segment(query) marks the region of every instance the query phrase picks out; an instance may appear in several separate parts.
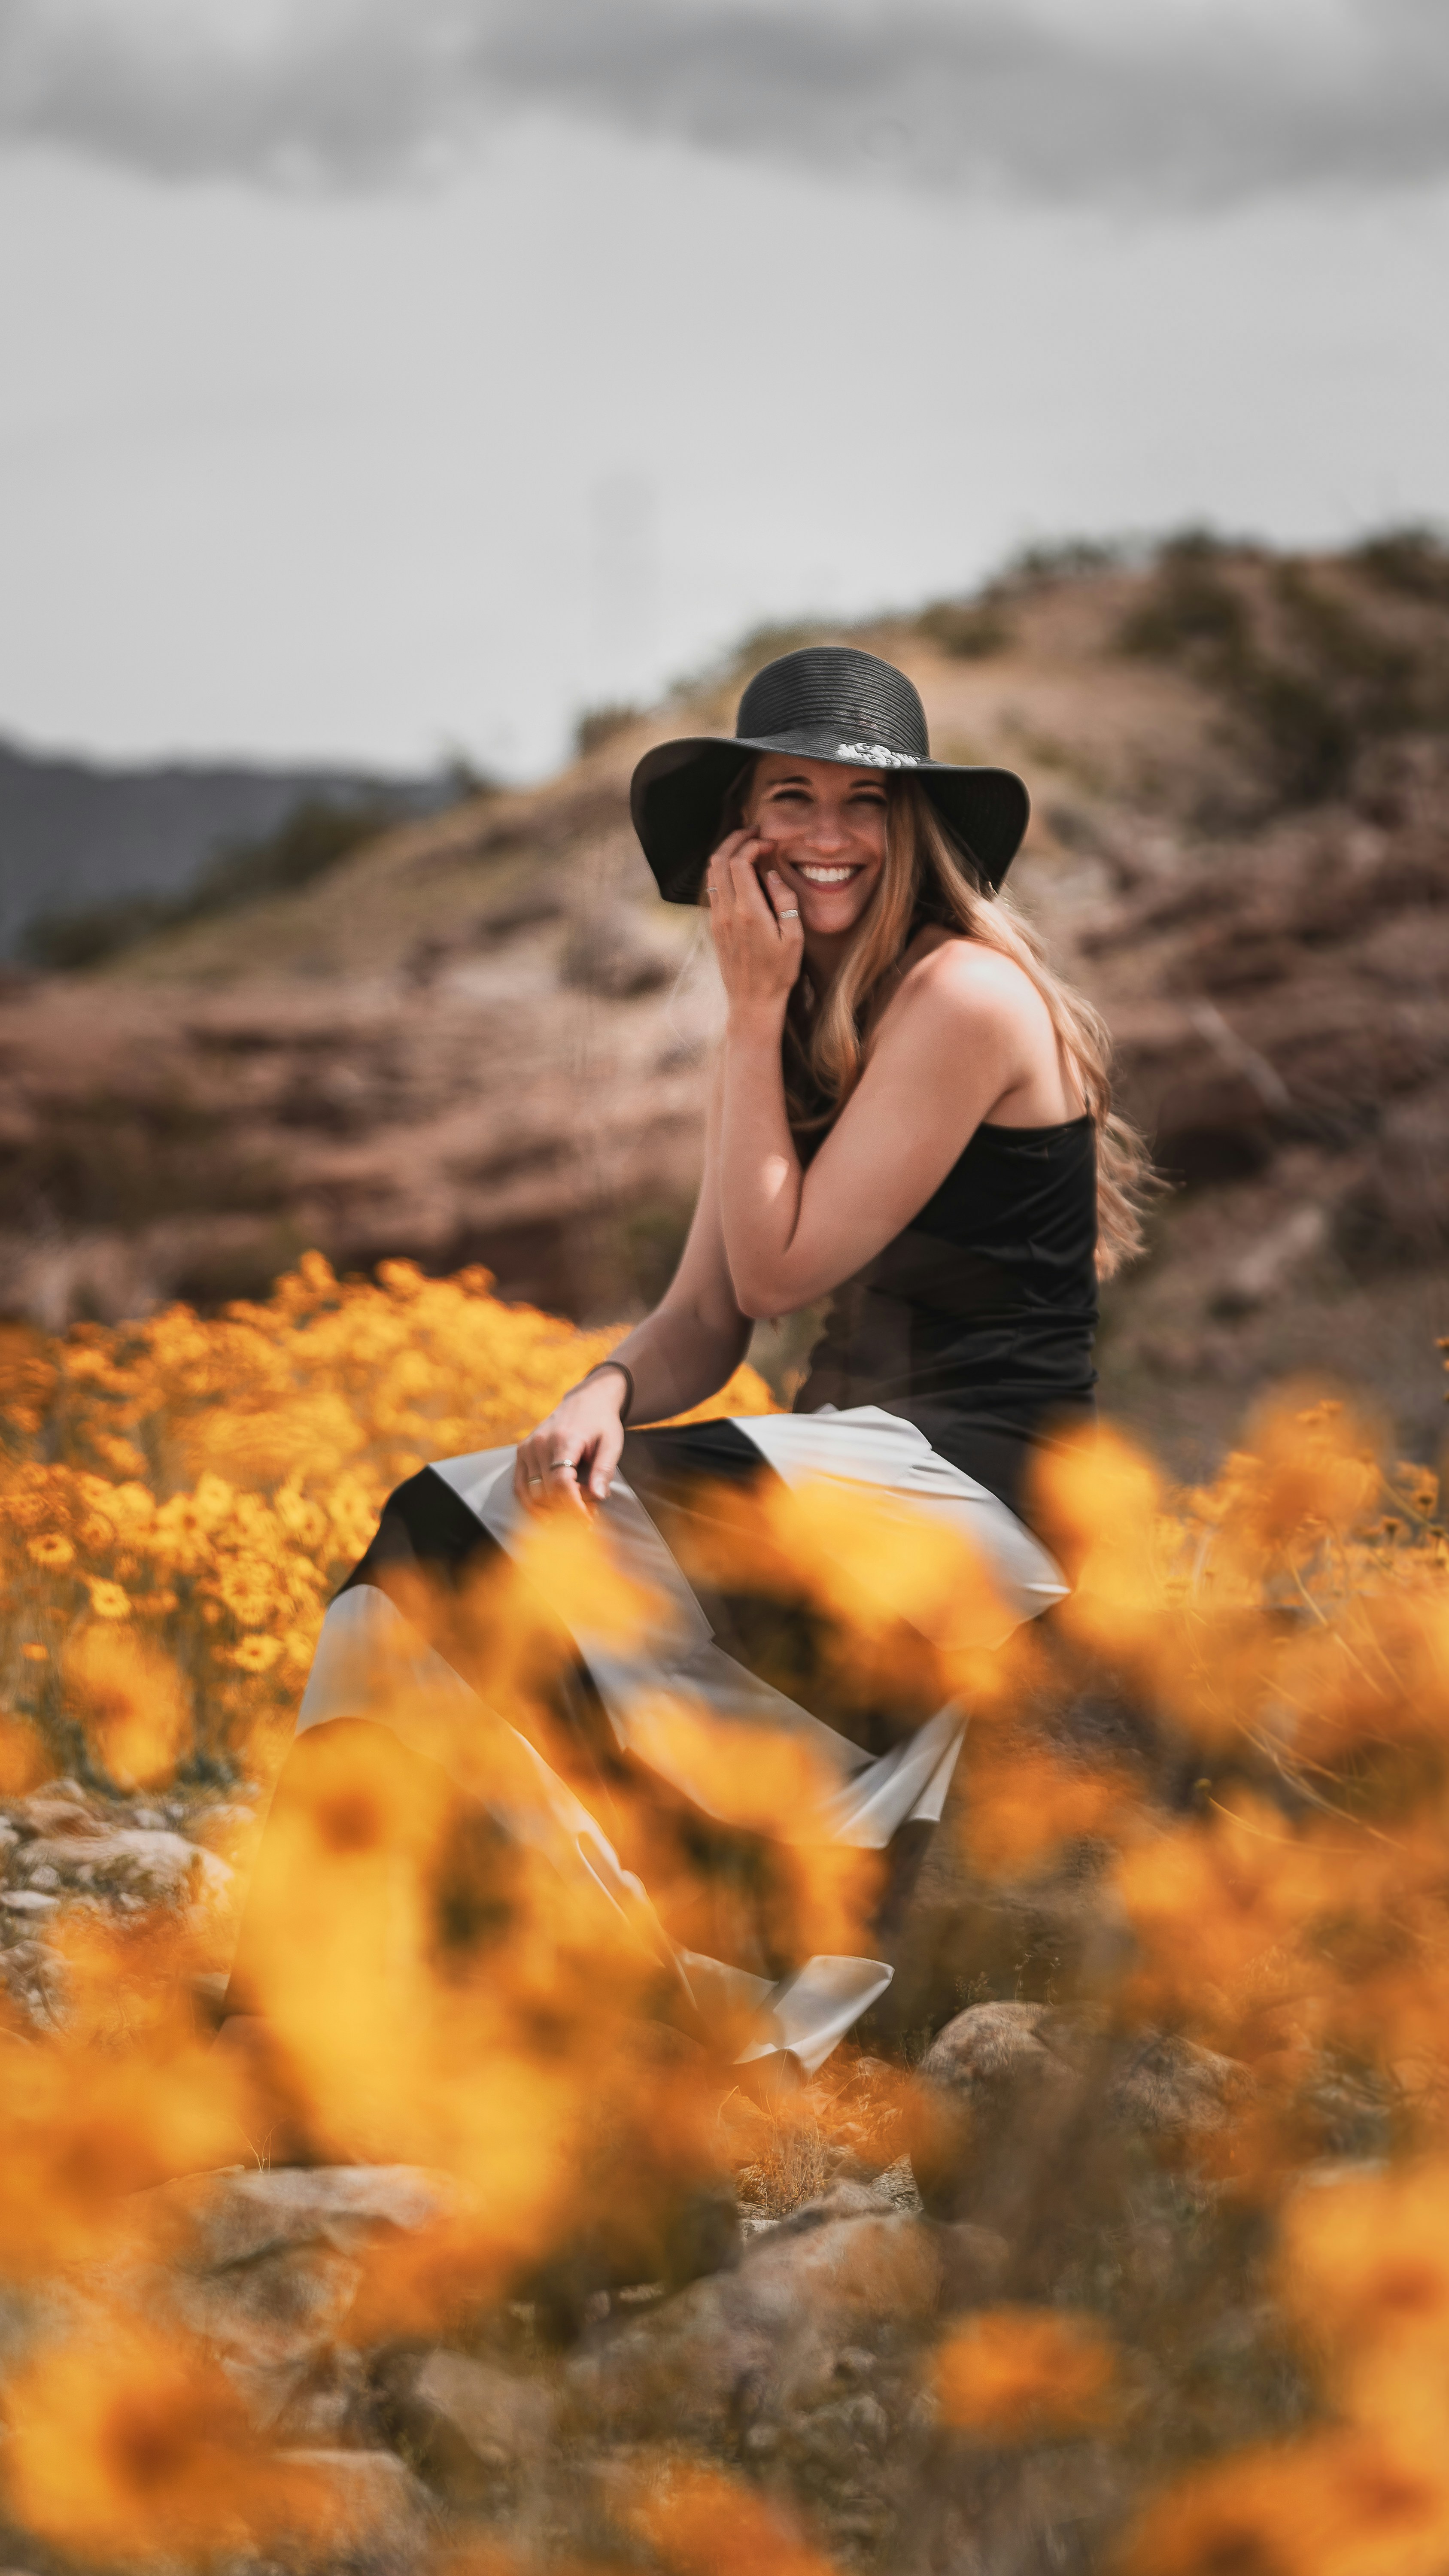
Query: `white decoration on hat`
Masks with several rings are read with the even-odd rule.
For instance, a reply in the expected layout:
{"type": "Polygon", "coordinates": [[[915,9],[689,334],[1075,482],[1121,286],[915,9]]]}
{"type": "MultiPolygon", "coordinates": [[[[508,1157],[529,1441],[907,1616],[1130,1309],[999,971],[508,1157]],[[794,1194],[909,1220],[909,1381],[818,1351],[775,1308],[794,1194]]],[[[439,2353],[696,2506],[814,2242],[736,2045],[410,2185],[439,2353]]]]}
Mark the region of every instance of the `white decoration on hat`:
{"type": "Polygon", "coordinates": [[[837,758],[889,769],[904,768],[913,769],[921,764],[916,756],[894,750],[880,744],[842,742],[837,745],[837,758]]]}

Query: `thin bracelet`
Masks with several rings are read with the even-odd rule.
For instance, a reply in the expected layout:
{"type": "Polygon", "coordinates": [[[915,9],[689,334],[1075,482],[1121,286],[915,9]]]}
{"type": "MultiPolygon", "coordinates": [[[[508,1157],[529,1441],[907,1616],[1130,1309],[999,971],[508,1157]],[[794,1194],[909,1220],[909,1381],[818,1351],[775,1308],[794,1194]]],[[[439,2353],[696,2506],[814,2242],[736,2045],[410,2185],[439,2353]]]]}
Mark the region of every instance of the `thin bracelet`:
{"type": "Polygon", "coordinates": [[[610,1358],[602,1361],[589,1371],[579,1385],[587,1384],[589,1380],[604,1370],[616,1370],[624,1378],[626,1389],[626,1399],[620,1413],[621,1426],[626,1425],[635,1400],[635,1383],[632,1373],[626,1364],[619,1360],[610,1358]]]}

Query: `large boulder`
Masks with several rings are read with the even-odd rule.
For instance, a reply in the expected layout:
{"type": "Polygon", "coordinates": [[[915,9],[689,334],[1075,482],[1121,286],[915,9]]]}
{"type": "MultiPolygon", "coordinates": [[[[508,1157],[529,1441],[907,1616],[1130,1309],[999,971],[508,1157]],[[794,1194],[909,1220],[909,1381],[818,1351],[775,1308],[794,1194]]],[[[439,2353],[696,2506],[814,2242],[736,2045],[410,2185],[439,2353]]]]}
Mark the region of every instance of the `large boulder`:
{"type": "Polygon", "coordinates": [[[505,2507],[517,2501],[523,2482],[542,2462],[552,2430],[555,2402],[552,2391],[537,2378],[513,2374],[470,2355],[443,2347],[404,2353],[381,2367],[388,2433],[436,2492],[457,2507],[505,2507]]]}
{"type": "Polygon", "coordinates": [[[701,2281],[575,2356],[566,2375],[567,2404],[573,2417],[597,2435],[625,2440],[654,2436],[719,2441],[763,2421],[779,2421],[818,2401],[836,2385],[839,2356],[926,2326],[936,2307],[943,2264],[933,2231],[917,2217],[882,2214],[876,2206],[822,2214],[819,2224],[802,2223],[805,2213],[754,2240],[736,2269],[701,2281]]]}
{"type": "Polygon", "coordinates": [[[376,2408],[352,2315],[372,2254],[400,2238],[446,2223],[459,2207],[459,2192],[448,2177],[411,2167],[355,2167],[241,2171],[186,2177],[131,2197],[128,2255],[107,2274],[109,2295],[201,2338],[218,2356],[258,2428],[283,2439],[332,2444],[371,2437],[376,2408]]]}
{"type": "Polygon", "coordinates": [[[278,2453],[279,2460],[302,2472],[313,2496],[319,2529],[309,2535],[304,2558],[310,2576],[334,2569],[349,2576],[409,2576],[428,2561],[438,2534],[437,2519],[424,2488],[395,2454],[382,2450],[300,2447],[278,2453]]]}
{"type": "Polygon", "coordinates": [[[1244,2068],[1183,2038],[1152,2033],[1114,2034],[1096,2026],[1091,2016],[1034,2003],[999,2001],[959,2013],[939,2034],[919,2067],[911,2158],[925,2208],[940,2219],[974,2221],[1017,2239],[1048,2203],[1061,2224],[1084,2222],[1115,2198],[1135,2148],[1144,2141],[1188,2151],[1193,2139],[1223,2128],[1252,2088],[1244,2068]]]}

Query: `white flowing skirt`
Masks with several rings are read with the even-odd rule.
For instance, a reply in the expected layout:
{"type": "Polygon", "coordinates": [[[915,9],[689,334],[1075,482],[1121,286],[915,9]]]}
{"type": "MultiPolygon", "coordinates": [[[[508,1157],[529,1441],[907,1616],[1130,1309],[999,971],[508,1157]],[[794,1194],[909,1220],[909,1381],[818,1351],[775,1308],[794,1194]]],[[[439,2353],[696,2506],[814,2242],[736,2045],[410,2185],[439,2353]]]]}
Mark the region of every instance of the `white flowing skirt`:
{"type": "MultiPolygon", "coordinates": [[[[903,1826],[939,1822],[964,1735],[967,1711],[950,1701],[884,1753],[873,1756],[720,1647],[702,1605],[648,1511],[623,1476],[616,1476],[597,1521],[622,1574],[636,1580],[653,1606],[644,1632],[627,1643],[571,1623],[572,1641],[601,1701],[620,1751],[709,1816],[720,1766],[698,1756],[710,1728],[753,1726],[798,1740],[828,1784],[821,1823],[829,1840],[883,1853],[903,1826]],[[683,1731],[661,1723],[661,1709],[688,1705],[693,1723],[683,1731]]],[[[753,2032],[738,2062],[788,2055],[808,2075],[891,1983],[892,1966],[874,1957],[815,1955],[774,1981],[671,1942],[643,1886],[578,1796],[516,1729],[507,1790],[484,1798],[501,1824],[617,1911],[682,1986],[702,2019],[746,2014],[753,2032]]],[[[963,1539],[988,1571],[1001,1613],[996,1642],[1064,1597],[1069,1586],[1042,1544],[993,1494],[940,1456],[916,1426],[875,1406],[739,1418],[729,1427],[788,1488],[822,1483],[890,1498],[963,1539]]],[[[366,1559],[328,1611],[299,1714],[299,1733],[341,1717],[378,1714],[408,1741],[408,1707],[452,1702],[455,1741],[464,1742],[484,1703],[403,1613],[366,1559]],[[373,1677],[384,1671],[408,1686],[379,1702],[373,1677]]],[[[412,1485],[439,1478],[476,1527],[479,1541],[515,1555],[529,1523],[512,1493],[516,1450],[507,1446],[439,1462],[412,1485]]],[[[435,1731],[417,1749],[448,1762],[435,1731]]],[[[472,1765],[458,1775],[477,1794],[472,1765]]]]}

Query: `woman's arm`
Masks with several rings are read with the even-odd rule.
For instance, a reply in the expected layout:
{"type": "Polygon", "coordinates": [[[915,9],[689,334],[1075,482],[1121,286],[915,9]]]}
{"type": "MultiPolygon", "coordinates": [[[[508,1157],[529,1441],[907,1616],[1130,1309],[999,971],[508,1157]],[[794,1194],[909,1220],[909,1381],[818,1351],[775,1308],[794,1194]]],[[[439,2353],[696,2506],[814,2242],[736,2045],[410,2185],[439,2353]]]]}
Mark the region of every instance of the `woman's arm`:
{"type": "Polygon", "coordinates": [[[806,1173],[802,1171],[786,1116],[781,1054],[785,1006],[798,964],[799,939],[777,921],[750,859],[729,863],[731,890],[712,912],[729,1001],[724,1060],[720,1176],[723,1235],[730,1275],[741,1311],[757,1318],[795,1310],[840,1285],[904,1228],[942,1181],[984,1117],[1056,1055],[1054,1034],[1042,999],[1012,961],[965,941],[949,940],[911,967],[881,1021],[861,1080],[806,1173]]]}
{"type": "MultiPolygon", "coordinates": [[[[720,1212],[719,1164],[720,1086],[716,1081],[707,1123],[704,1176],[677,1274],[659,1305],[611,1354],[628,1366],[634,1382],[631,1423],[655,1421],[692,1409],[723,1386],[745,1355],[752,1326],[735,1299],[725,1252],[720,1212]]],[[[606,1369],[571,1391],[519,1449],[514,1490],[525,1507],[536,1508],[564,1498],[580,1509],[606,1495],[622,1449],[626,1382],[616,1369],[606,1369]]]]}

